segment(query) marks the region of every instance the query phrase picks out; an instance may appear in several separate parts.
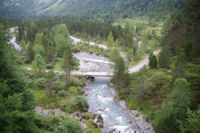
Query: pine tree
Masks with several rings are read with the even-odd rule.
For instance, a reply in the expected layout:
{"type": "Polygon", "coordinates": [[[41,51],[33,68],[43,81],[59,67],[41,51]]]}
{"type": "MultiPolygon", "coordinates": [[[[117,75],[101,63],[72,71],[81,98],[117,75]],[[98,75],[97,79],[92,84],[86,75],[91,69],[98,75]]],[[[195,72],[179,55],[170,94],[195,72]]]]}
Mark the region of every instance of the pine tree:
{"type": "Polygon", "coordinates": [[[169,69],[170,61],[170,51],[168,47],[169,46],[165,46],[161,52],[159,58],[159,67],[161,68],[165,68],[169,69]]]}
{"type": "Polygon", "coordinates": [[[171,133],[175,133],[180,132],[180,121],[184,120],[186,116],[187,111],[190,102],[189,97],[190,90],[189,89],[189,84],[187,80],[183,78],[177,78],[174,83],[174,90],[169,94],[165,100],[162,105],[161,110],[156,113],[155,120],[156,132],[161,132],[166,133],[170,132],[171,133]]]}
{"type": "Polygon", "coordinates": [[[116,47],[115,49],[113,49],[110,55],[110,60],[114,62],[115,62],[116,58],[117,60],[119,55],[120,57],[119,51],[116,47]]]}
{"type": "Polygon", "coordinates": [[[116,89],[120,90],[125,89],[129,86],[129,81],[130,81],[128,72],[126,68],[124,60],[121,56],[117,56],[117,58],[115,60],[114,71],[114,75],[112,81],[116,88],[116,89]]]}
{"type": "Polygon", "coordinates": [[[23,39],[25,39],[25,33],[24,24],[20,24],[18,30],[18,34],[17,39],[19,42],[23,39]]]}
{"type": "Polygon", "coordinates": [[[108,37],[107,40],[107,44],[108,48],[112,48],[114,45],[114,40],[112,32],[110,32],[108,37]]]}
{"type": "Polygon", "coordinates": [[[47,86],[46,91],[47,95],[51,97],[53,93],[54,83],[54,71],[49,71],[47,74],[47,86]]]}
{"type": "Polygon", "coordinates": [[[15,67],[16,65],[14,60],[10,53],[11,50],[9,49],[7,44],[5,31],[2,25],[0,23],[0,57],[2,58],[0,61],[0,114],[0,131],[4,133],[13,132],[19,132],[23,133],[28,132],[30,133],[39,132],[37,127],[34,122],[34,109],[35,107],[34,102],[34,98],[30,91],[27,90],[25,81],[15,67]]]}
{"type": "Polygon", "coordinates": [[[33,43],[28,42],[28,45],[26,49],[26,57],[28,63],[29,61],[29,63],[33,61],[34,60],[34,56],[33,43]]]}
{"type": "Polygon", "coordinates": [[[32,62],[33,74],[37,76],[41,77],[45,75],[45,63],[43,57],[39,54],[38,53],[35,57],[34,61],[32,62]]]}
{"type": "Polygon", "coordinates": [[[70,46],[67,46],[67,47],[64,53],[63,60],[63,68],[65,72],[65,77],[66,89],[68,89],[70,82],[70,72],[75,69],[75,66],[76,64],[73,58],[72,51],[70,46]]]}
{"type": "Polygon", "coordinates": [[[152,52],[149,56],[149,65],[150,69],[158,68],[157,67],[157,58],[156,57],[152,52]]]}

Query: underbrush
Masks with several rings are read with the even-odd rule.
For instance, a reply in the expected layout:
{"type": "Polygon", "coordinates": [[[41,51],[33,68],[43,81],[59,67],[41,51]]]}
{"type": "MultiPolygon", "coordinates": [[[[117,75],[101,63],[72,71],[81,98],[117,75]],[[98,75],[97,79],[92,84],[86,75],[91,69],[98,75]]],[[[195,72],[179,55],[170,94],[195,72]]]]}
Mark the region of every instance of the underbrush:
{"type": "Polygon", "coordinates": [[[127,102],[127,107],[132,110],[138,110],[145,114],[146,115],[148,120],[153,120],[155,112],[159,109],[160,109],[163,102],[166,97],[172,90],[172,88],[173,78],[171,73],[164,69],[156,69],[152,70],[145,67],[140,71],[136,73],[131,74],[131,84],[129,89],[125,90],[117,91],[117,98],[120,99],[125,99],[127,102]]]}

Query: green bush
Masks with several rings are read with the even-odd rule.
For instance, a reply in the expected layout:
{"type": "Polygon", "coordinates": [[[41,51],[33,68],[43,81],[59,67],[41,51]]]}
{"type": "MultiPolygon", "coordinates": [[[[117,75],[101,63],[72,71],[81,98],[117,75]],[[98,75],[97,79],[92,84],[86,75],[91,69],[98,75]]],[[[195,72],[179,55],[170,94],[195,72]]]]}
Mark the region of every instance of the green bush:
{"type": "Polygon", "coordinates": [[[60,96],[66,96],[67,92],[65,90],[61,90],[56,93],[60,96]]]}
{"type": "Polygon", "coordinates": [[[33,81],[33,85],[35,88],[44,89],[46,88],[46,84],[47,80],[44,78],[38,78],[33,81]]]}
{"type": "Polygon", "coordinates": [[[69,117],[63,116],[50,115],[44,116],[36,114],[35,119],[34,121],[37,126],[41,129],[45,130],[44,132],[46,131],[60,133],[83,133],[83,131],[79,123],[75,120],[69,117]]]}
{"type": "Polygon", "coordinates": [[[81,79],[81,80],[71,77],[70,78],[70,85],[73,86],[84,86],[86,81],[82,78],[81,79]]]}
{"type": "Polygon", "coordinates": [[[93,120],[88,120],[85,122],[88,127],[86,130],[86,133],[101,133],[101,130],[97,128],[95,128],[95,126],[92,121],[93,120]]]}
{"type": "Polygon", "coordinates": [[[79,110],[83,111],[87,111],[87,105],[88,107],[87,103],[86,98],[82,96],[78,96],[75,100],[75,103],[79,110]]]}
{"type": "Polygon", "coordinates": [[[62,121],[62,122],[57,128],[57,129],[56,133],[83,133],[83,130],[79,123],[75,120],[73,119],[67,119],[69,120],[62,121]]]}
{"type": "Polygon", "coordinates": [[[71,113],[75,112],[77,109],[76,105],[73,103],[69,102],[67,103],[66,103],[61,106],[61,110],[65,111],[63,112],[71,113]]]}
{"type": "Polygon", "coordinates": [[[82,117],[87,120],[91,119],[90,118],[90,114],[89,113],[85,113],[82,117]]]}
{"type": "Polygon", "coordinates": [[[63,80],[59,80],[54,82],[55,86],[55,88],[56,92],[60,91],[64,89],[65,89],[65,82],[63,80]]]}
{"type": "Polygon", "coordinates": [[[138,109],[138,106],[134,99],[131,99],[127,101],[128,108],[132,110],[134,110],[138,109]]]}
{"type": "Polygon", "coordinates": [[[77,87],[73,86],[70,86],[68,89],[68,94],[71,95],[71,94],[78,95],[78,91],[77,87]]]}
{"type": "Polygon", "coordinates": [[[53,69],[54,65],[53,67],[53,64],[46,64],[46,68],[49,69],[53,69]]]}
{"type": "Polygon", "coordinates": [[[60,123],[62,121],[63,121],[64,118],[62,116],[58,116],[54,115],[55,116],[50,115],[44,116],[37,114],[35,115],[35,119],[34,121],[37,126],[48,131],[53,131],[51,132],[55,131],[55,130],[60,123]]]}

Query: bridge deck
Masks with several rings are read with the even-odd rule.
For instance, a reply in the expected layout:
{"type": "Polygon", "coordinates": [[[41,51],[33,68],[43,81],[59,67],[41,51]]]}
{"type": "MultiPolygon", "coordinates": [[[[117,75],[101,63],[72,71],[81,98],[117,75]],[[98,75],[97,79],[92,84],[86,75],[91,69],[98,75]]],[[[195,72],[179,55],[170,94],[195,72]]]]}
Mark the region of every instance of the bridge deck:
{"type": "Polygon", "coordinates": [[[113,76],[113,72],[84,72],[75,71],[71,72],[71,75],[78,76],[91,76],[96,77],[94,76],[103,77],[112,77],[113,76]]]}

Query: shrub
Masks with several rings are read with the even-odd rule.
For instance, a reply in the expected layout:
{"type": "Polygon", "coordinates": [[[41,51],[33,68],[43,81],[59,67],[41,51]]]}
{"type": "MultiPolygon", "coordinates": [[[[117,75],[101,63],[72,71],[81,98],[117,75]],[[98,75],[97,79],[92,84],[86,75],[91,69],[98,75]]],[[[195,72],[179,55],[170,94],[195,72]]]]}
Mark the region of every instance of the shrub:
{"type": "Polygon", "coordinates": [[[85,113],[82,117],[87,120],[91,119],[90,118],[90,114],[89,113],[85,113]]]}
{"type": "Polygon", "coordinates": [[[75,103],[79,110],[80,109],[82,111],[87,111],[87,103],[86,98],[82,96],[78,96],[75,101],[75,103]]]}
{"type": "Polygon", "coordinates": [[[46,64],[46,68],[49,69],[53,69],[53,64],[46,64]]]}
{"type": "Polygon", "coordinates": [[[68,89],[68,94],[71,95],[71,94],[78,95],[78,91],[77,87],[73,86],[70,86],[68,89]]]}
{"type": "Polygon", "coordinates": [[[138,106],[134,99],[129,99],[131,100],[128,100],[127,104],[129,109],[134,110],[138,109],[138,106]]]}
{"type": "Polygon", "coordinates": [[[61,90],[56,93],[60,96],[66,96],[67,92],[65,90],[61,90]]]}
{"type": "Polygon", "coordinates": [[[71,77],[70,78],[70,85],[73,86],[84,86],[86,82],[85,79],[81,78],[81,80],[71,77]]]}
{"type": "Polygon", "coordinates": [[[47,80],[44,78],[38,78],[33,81],[33,86],[36,88],[43,89],[47,86],[46,85],[47,80]]]}
{"type": "Polygon", "coordinates": [[[75,104],[70,102],[68,103],[66,103],[61,106],[61,110],[63,110],[63,111],[68,113],[72,113],[77,110],[77,108],[75,104]]]}
{"type": "Polygon", "coordinates": [[[56,92],[60,91],[64,89],[65,89],[65,82],[61,80],[57,81],[55,81],[55,88],[56,92]]]}
{"type": "Polygon", "coordinates": [[[61,121],[63,121],[64,118],[62,116],[58,116],[54,115],[55,116],[49,115],[45,116],[45,117],[41,115],[37,114],[36,113],[35,119],[34,121],[37,126],[44,129],[48,131],[53,131],[51,132],[55,131],[56,127],[58,126],[61,121]]]}
{"type": "Polygon", "coordinates": [[[83,131],[79,123],[75,120],[65,116],[60,116],[52,115],[54,116],[50,115],[44,116],[36,114],[35,119],[34,121],[37,126],[41,129],[43,129],[47,131],[59,133],[82,133],[83,131]]]}
{"type": "Polygon", "coordinates": [[[83,131],[80,125],[77,121],[72,119],[67,119],[69,120],[62,121],[62,122],[57,128],[57,129],[56,133],[83,133],[83,131]]]}

